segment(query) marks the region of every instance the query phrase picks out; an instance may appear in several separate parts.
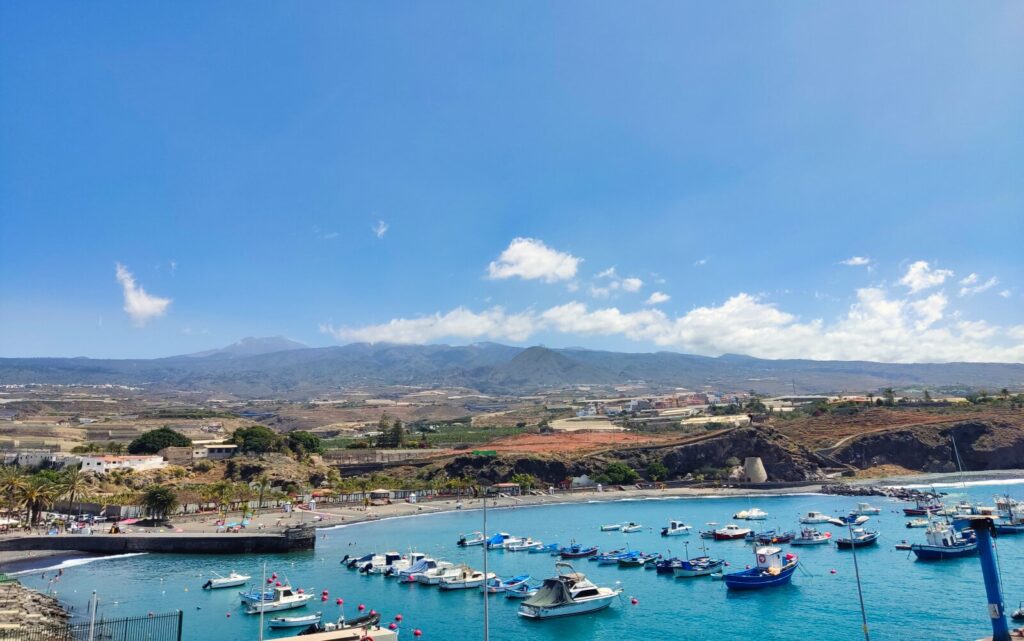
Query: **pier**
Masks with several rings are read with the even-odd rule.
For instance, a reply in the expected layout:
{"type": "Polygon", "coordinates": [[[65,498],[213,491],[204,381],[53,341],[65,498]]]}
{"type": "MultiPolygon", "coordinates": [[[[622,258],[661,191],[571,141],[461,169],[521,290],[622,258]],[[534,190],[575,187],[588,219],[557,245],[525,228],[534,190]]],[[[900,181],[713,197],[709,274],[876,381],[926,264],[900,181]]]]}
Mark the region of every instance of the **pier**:
{"type": "Polygon", "coordinates": [[[173,533],[13,536],[0,539],[0,551],[74,551],[104,554],[118,554],[136,552],[206,554],[276,553],[311,550],[315,548],[316,530],[311,526],[294,526],[279,532],[229,533],[212,534],[202,533],[173,533]]]}

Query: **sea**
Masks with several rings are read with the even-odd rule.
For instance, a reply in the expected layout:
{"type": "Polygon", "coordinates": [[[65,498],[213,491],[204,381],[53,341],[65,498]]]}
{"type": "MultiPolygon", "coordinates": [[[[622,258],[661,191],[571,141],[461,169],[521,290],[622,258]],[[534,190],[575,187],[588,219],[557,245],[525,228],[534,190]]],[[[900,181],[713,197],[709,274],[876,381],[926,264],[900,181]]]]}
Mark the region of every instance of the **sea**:
{"type": "MultiPolygon", "coordinates": [[[[183,638],[189,641],[254,641],[259,638],[259,616],[245,614],[236,589],[205,591],[200,588],[213,572],[224,574],[234,570],[260,579],[264,570],[309,592],[327,597],[292,613],[323,612],[325,620],[376,609],[389,622],[401,614],[400,637],[452,641],[484,638],[483,594],[473,590],[448,592],[348,570],[339,565],[344,556],[392,550],[425,552],[436,558],[483,567],[482,548],[458,548],[458,535],[483,529],[481,510],[463,510],[321,529],[315,551],[276,555],[172,555],[150,554],[34,561],[45,566],[22,570],[17,577],[28,586],[55,594],[78,618],[86,613],[92,592],[97,593],[99,617],[112,618],[183,610],[183,638]]],[[[754,547],[742,541],[704,542],[696,533],[709,523],[730,524],[733,513],[756,507],[769,513],[766,521],[748,523],[755,528],[798,529],[798,516],[812,510],[842,516],[863,500],[883,509],[865,527],[881,531],[879,545],[856,552],[870,639],[974,640],[991,633],[979,560],[972,558],[934,562],[916,561],[911,553],[893,548],[899,541],[922,541],[923,529],[906,529],[901,502],[880,497],[840,497],[813,493],[778,496],[675,498],[608,501],[488,510],[488,529],[563,544],[573,541],[606,549],[625,547],[679,557],[700,555],[703,542],[711,555],[726,559],[734,571],[755,563],[754,547]],[[690,536],[662,538],[659,529],[671,519],[681,519],[695,528],[690,536]],[[638,522],[645,527],[638,533],[600,532],[602,523],[638,522]]],[[[622,586],[623,596],[603,612],[546,621],[526,620],[516,615],[517,602],[498,595],[489,597],[489,638],[498,641],[581,641],[593,639],[685,639],[693,641],[829,639],[833,641],[864,639],[852,553],[828,545],[790,548],[801,560],[790,586],[737,594],[711,578],[678,579],[640,568],[622,569],[577,559],[573,564],[599,585],[622,586]]],[[[1001,478],[941,483],[935,489],[948,493],[947,504],[963,498],[992,506],[995,494],[1024,497],[1022,479],[1001,478]]],[[[998,538],[997,550],[1008,611],[1024,599],[1024,538],[998,538]]],[[[556,559],[547,555],[493,551],[488,554],[488,569],[505,577],[528,573],[538,581],[554,574],[556,559]]],[[[297,632],[264,630],[263,638],[272,639],[297,632]]],[[[823,524],[815,526],[839,536],[845,529],[823,524]]]]}

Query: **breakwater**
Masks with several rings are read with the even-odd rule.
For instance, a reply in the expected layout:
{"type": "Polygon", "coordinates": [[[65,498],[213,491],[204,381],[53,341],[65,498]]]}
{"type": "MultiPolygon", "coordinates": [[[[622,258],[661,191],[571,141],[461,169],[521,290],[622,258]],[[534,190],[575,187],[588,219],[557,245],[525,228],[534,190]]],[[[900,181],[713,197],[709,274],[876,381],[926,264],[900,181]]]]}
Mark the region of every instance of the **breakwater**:
{"type": "Polygon", "coordinates": [[[137,552],[203,554],[278,553],[314,549],[316,540],[316,530],[311,526],[297,526],[273,533],[204,534],[186,533],[109,534],[38,536],[14,536],[0,539],[0,551],[28,551],[32,550],[75,551],[103,554],[117,554],[137,552]]]}

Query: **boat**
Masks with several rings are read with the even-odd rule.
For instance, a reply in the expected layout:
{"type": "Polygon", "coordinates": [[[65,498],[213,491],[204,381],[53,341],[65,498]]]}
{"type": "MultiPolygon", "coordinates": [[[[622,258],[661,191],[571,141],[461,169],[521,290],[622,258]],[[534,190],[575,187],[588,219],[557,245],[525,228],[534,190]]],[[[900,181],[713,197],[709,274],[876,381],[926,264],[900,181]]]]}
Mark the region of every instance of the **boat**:
{"type": "Polygon", "coordinates": [[[622,527],[622,523],[616,523],[614,524],[607,524],[600,526],[600,531],[606,532],[613,531],[619,531],[622,527]]]}
{"type": "Polygon", "coordinates": [[[1021,504],[1008,496],[996,498],[996,508],[1004,515],[1002,519],[994,522],[995,531],[997,535],[1015,535],[1024,533],[1024,518],[1014,513],[1014,508],[1019,508],[1021,504]]]}
{"type": "Polygon", "coordinates": [[[841,527],[846,527],[851,525],[856,526],[862,525],[871,519],[866,515],[859,515],[852,513],[842,517],[830,518],[829,523],[841,527]]]}
{"type": "Polygon", "coordinates": [[[304,607],[314,598],[312,594],[304,594],[301,589],[296,591],[287,585],[274,587],[273,598],[249,602],[246,607],[246,613],[254,614],[278,611],[304,607]]]}
{"type": "Polygon", "coordinates": [[[484,535],[482,532],[477,531],[461,535],[456,544],[461,547],[465,547],[483,545],[485,540],[484,535]]]}
{"type": "Polygon", "coordinates": [[[713,536],[714,540],[729,540],[742,539],[748,534],[752,532],[752,530],[748,528],[742,528],[734,524],[729,524],[724,527],[714,531],[713,536]]]}
{"type": "Polygon", "coordinates": [[[779,532],[775,530],[769,530],[758,534],[753,538],[756,542],[763,545],[767,545],[787,543],[791,542],[797,536],[794,531],[779,532]]]}
{"type": "Polygon", "coordinates": [[[934,500],[922,500],[918,499],[915,503],[915,507],[911,508],[903,508],[903,511],[906,516],[927,516],[941,511],[944,507],[942,503],[934,500]]]}
{"type": "Polygon", "coordinates": [[[709,527],[707,528],[709,529],[700,531],[700,537],[704,539],[713,539],[715,538],[714,534],[716,529],[719,524],[716,522],[709,522],[705,524],[709,527]]]}
{"type": "Polygon", "coordinates": [[[862,515],[879,515],[881,512],[881,508],[876,507],[869,505],[871,504],[861,502],[857,504],[856,508],[852,511],[853,514],[862,515]]]}
{"type": "Polygon", "coordinates": [[[912,545],[905,539],[898,543],[894,546],[896,550],[907,551],[911,550],[912,545]]]}
{"type": "Polygon", "coordinates": [[[689,535],[692,529],[692,526],[688,525],[681,521],[675,520],[670,520],[668,525],[661,530],[661,536],[666,537],[670,536],[689,535]]]}
{"type": "MultiPolygon", "coordinates": [[[[673,574],[675,578],[688,578],[711,575],[720,572],[723,568],[725,564],[724,560],[710,557],[707,553],[706,545],[702,542],[701,545],[703,554],[697,557],[681,560],[677,566],[673,567],[673,574]]],[[[686,549],[688,557],[688,544],[686,549]]]]}
{"type": "Polygon", "coordinates": [[[810,511],[799,518],[799,522],[803,524],[817,524],[829,522],[831,518],[829,515],[816,511],[810,511]]]}
{"type": "Polygon", "coordinates": [[[383,576],[394,578],[399,577],[405,572],[415,566],[427,556],[424,553],[414,552],[393,562],[383,570],[383,576]]]}
{"type": "Polygon", "coordinates": [[[1018,608],[1014,610],[1011,614],[1011,618],[1016,621],[1024,620],[1024,602],[1020,602],[1018,608]]]}
{"type": "Polygon", "coordinates": [[[496,533],[488,539],[485,545],[487,550],[503,549],[506,541],[513,537],[507,533],[496,533]]]}
{"type": "Polygon", "coordinates": [[[542,542],[533,540],[532,538],[527,537],[516,543],[506,543],[506,549],[511,552],[524,551],[528,551],[534,549],[543,549],[544,545],[542,542]]]}
{"type": "Polygon", "coordinates": [[[511,536],[502,543],[501,547],[507,551],[512,546],[518,546],[523,544],[527,540],[521,537],[511,536]]]}
{"type": "Polygon", "coordinates": [[[968,536],[956,530],[952,525],[936,522],[929,526],[925,533],[926,543],[922,544],[912,544],[911,549],[919,560],[940,560],[977,555],[977,542],[971,531],[967,530],[968,536]]]}
{"type": "Polygon", "coordinates": [[[601,565],[617,564],[618,560],[624,556],[630,554],[636,554],[624,548],[620,548],[595,555],[588,560],[595,562],[601,565]]]}
{"type": "Polygon", "coordinates": [[[244,584],[250,580],[251,576],[239,574],[233,571],[228,576],[224,576],[214,573],[215,577],[208,580],[201,588],[209,590],[231,587],[236,587],[244,584]]]}
{"type": "Polygon", "coordinates": [[[507,589],[505,592],[505,597],[509,599],[525,599],[534,595],[540,587],[536,585],[532,586],[525,582],[523,584],[514,588],[507,589]]]}
{"type": "Polygon", "coordinates": [[[415,563],[404,569],[398,570],[397,574],[397,578],[402,581],[408,582],[412,582],[416,581],[415,576],[426,572],[438,566],[438,562],[432,558],[426,557],[420,559],[415,563]]]}
{"type": "Polygon", "coordinates": [[[365,574],[383,574],[388,571],[391,565],[403,558],[401,554],[397,552],[388,552],[384,554],[373,555],[369,562],[364,564],[358,568],[359,572],[365,574]]]}
{"type": "MultiPolygon", "coordinates": [[[[379,625],[381,617],[379,613],[372,611],[368,614],[352,619],[347,619],[343,616],[339,618],[336,622],[330,622],[326,623],[320,622],[311,625],[298,634],[300,636],[313,635],[328,632],[336,632],[350,630],[354,630],[371,629],[379,625]]],[[[372,633],[376,636],[376,630],[372,633]]]]}
{"type": "Polygon", "coordinates": [[[734,514],[732,518],[740,520],[765,520],[769,514],[757,508],[752,508],[749,510],[743,510],[734,514]]]}
{"type": "Polygon", "coordinates": [[[240,598],[243,605],[256,602],[270,600],[274,598],[274,588],[269,586],[265,587],[255,586],[247,590],[239,591],[240,598]]]}
{"type": "Polygon", "coordinates": [[[655,564],[655,568],[658,574],[672,574],[675,568],[681,566],[683,560],[676,557],[672,557],[667,559],[661,559],[655,564]]]}
{"type": "Polygon", "coordinates": [[[905,523],[905,528],[917,528],[928,527],[930,522],[927,518],[916,518],[910,520],[905,523]]]}
{"type": "Polygon", "coordinates": [[[755,567],[734,573],[724,574],[723,579],[729,589],[738,590],[751,590],[782,586],[790,582],[792,576],[799,564],[798,558],[790,552],[783,557],[781,548],[768,546],[756,548],[757,563],[755,567]]]}
{"type": "Polygon", "coordinates": [[[590,547],[583,547],[582,545],[574,543],[567,547],[564,547],[559,550],[559,556],[564,559],[583,558],[593,556],[598,553],[598,549],[596,546],[590,547]]]}
{"type": "Polygon", "coordinates": [[[559,544],[555,543],[550,543],[552,544],[542,545],[538,547],[530,548],[527,550],[530,554],[539,553],[548,553],[552,555],[557,555],[560,548],[559,544]]]}
{"type": "Polygon", "coordinates": [[[459,571],[451,562],[438,562],[437,567],[415,575],[416,582],[422,585],[437,585],[447,577],[451,576],[453,577],[459,575],[459,571]]]}
{"type": "Polygon", "coordinates": [[[641,567],[646,566],[648,563],[655,562],[662,557],[660,553],[652,554],[645,554],[641,552],[636,552],[625,555],[617,560],[617,564],[621,567],[641,567]]]}
{"type": "Polygon", "coordinates": [[[794,538],[790,543],[795,546],[804,546],[824,544],[828,543],[832,536],[830,532],[820,532],[814,528],[802,528],[799,536],[794,538]]]}
{"type": "Polygon", "coordinates": [[[556,576],[545,580],[535,594],[523,601],[518,611],[519,616],[531,619],[545,619],[589,613],[604,609],[611,605],[612,601],[621,594],[621,588],[599,587],[587,579],[585,575],[576,571],[571,564],[559,562],[556,566],[556,576]]]}
{"type": "Polygon", "coordinates": [[[269,619],[269,627],[273,629],[297,627],[308,627],[312,625],[318,625],[322,618],[322,613],[318,612],[313,614],[294,617],[277,617],[269,619]]]}
{"type": "Polygon", "coordinates": [[[835,542],[838,549],[849,549],[863,547],[876,544],[879,534],[877,531],[867,531],[863,528],[859,528],[852,529],[852,536],[842,537],[837,537],[835,542]]]}
{"type": "Polygon", "coordinates": [[[456,568],[456,572],[452,574],[444,576],[438,584],[438,588],[445,591],[478,588],[484,585],[485,581],[495,577],[495,573],[489,573],[485,576],[483,572],[464,565],[456,568]]]}
{"type": "Polygon", "coordinates": [[[348,555],[340,562],[348,569],[360,569],[370,562],[376,556],[376,553],[371,553],[358,557],[349,557],[348,555]]]}
{"type": "Polygon", "coordinates": [[[485,588],[488,593],[498,593],[503,592],[509,589],[514,589],[526,584],[531,578],[529,574],[523,574],[504,580],[499,577],[495,577],[489,580],[485,583],[485,588]]]}
{"type": "Polygon", "coordinates": [[[630,523],[622,524],[621,531],[625,533],[630,533],[637,532],[642,530],[643,526],[634,522],[628,522],[630,523]]]}

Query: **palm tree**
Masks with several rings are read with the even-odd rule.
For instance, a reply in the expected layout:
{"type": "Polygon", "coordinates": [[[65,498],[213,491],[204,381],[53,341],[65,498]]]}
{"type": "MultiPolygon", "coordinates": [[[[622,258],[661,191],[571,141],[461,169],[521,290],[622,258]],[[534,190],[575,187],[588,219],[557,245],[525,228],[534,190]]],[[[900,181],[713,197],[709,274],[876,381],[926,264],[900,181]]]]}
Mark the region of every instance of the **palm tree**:
{"type": "Polygon", "coordinates": [[[22,469],[16,466],[4,466],[0,468],[0,494],[3,498],[4,508],[10,511],[19,507],[18,503],[21,492],[28,486],[29,478],[22,469]]]}
{"type": "Polygon", "coordinates": [[[89,487],[87,475],[83,472],[80,467],[69,467],[64,470],[58,483],[59,493],[59,497],[67,500],[74,510],[75,503],[84,499],[89,487]]]}
{"type": "Polygon", "coordinates": [[[264,498],[265,491],[270,487],[270,481],[266,474],[261,474],[254,482],[255,489],[258,491],[258,501],[255,512],[257,514],[262,507],[264,498]]]}
{"type": "Polygon", "coordinates": [[[144,492],[141,498],[142,503],[150,517],[154,520],[165,520],[167,515],[178,506],[178,498],[174,491],[169,487],[156,485],[151,485],[144,492]]]}
{"type": "Polygon", "coordinates": [[[20,491],[20,506],[26,510],[28,521],[33,524],[37,524],[43,511],[52,506],[59,492],[57,485],[48,478],[41,476],[36,476],[31,478],[27,485],[20,491]]]}

